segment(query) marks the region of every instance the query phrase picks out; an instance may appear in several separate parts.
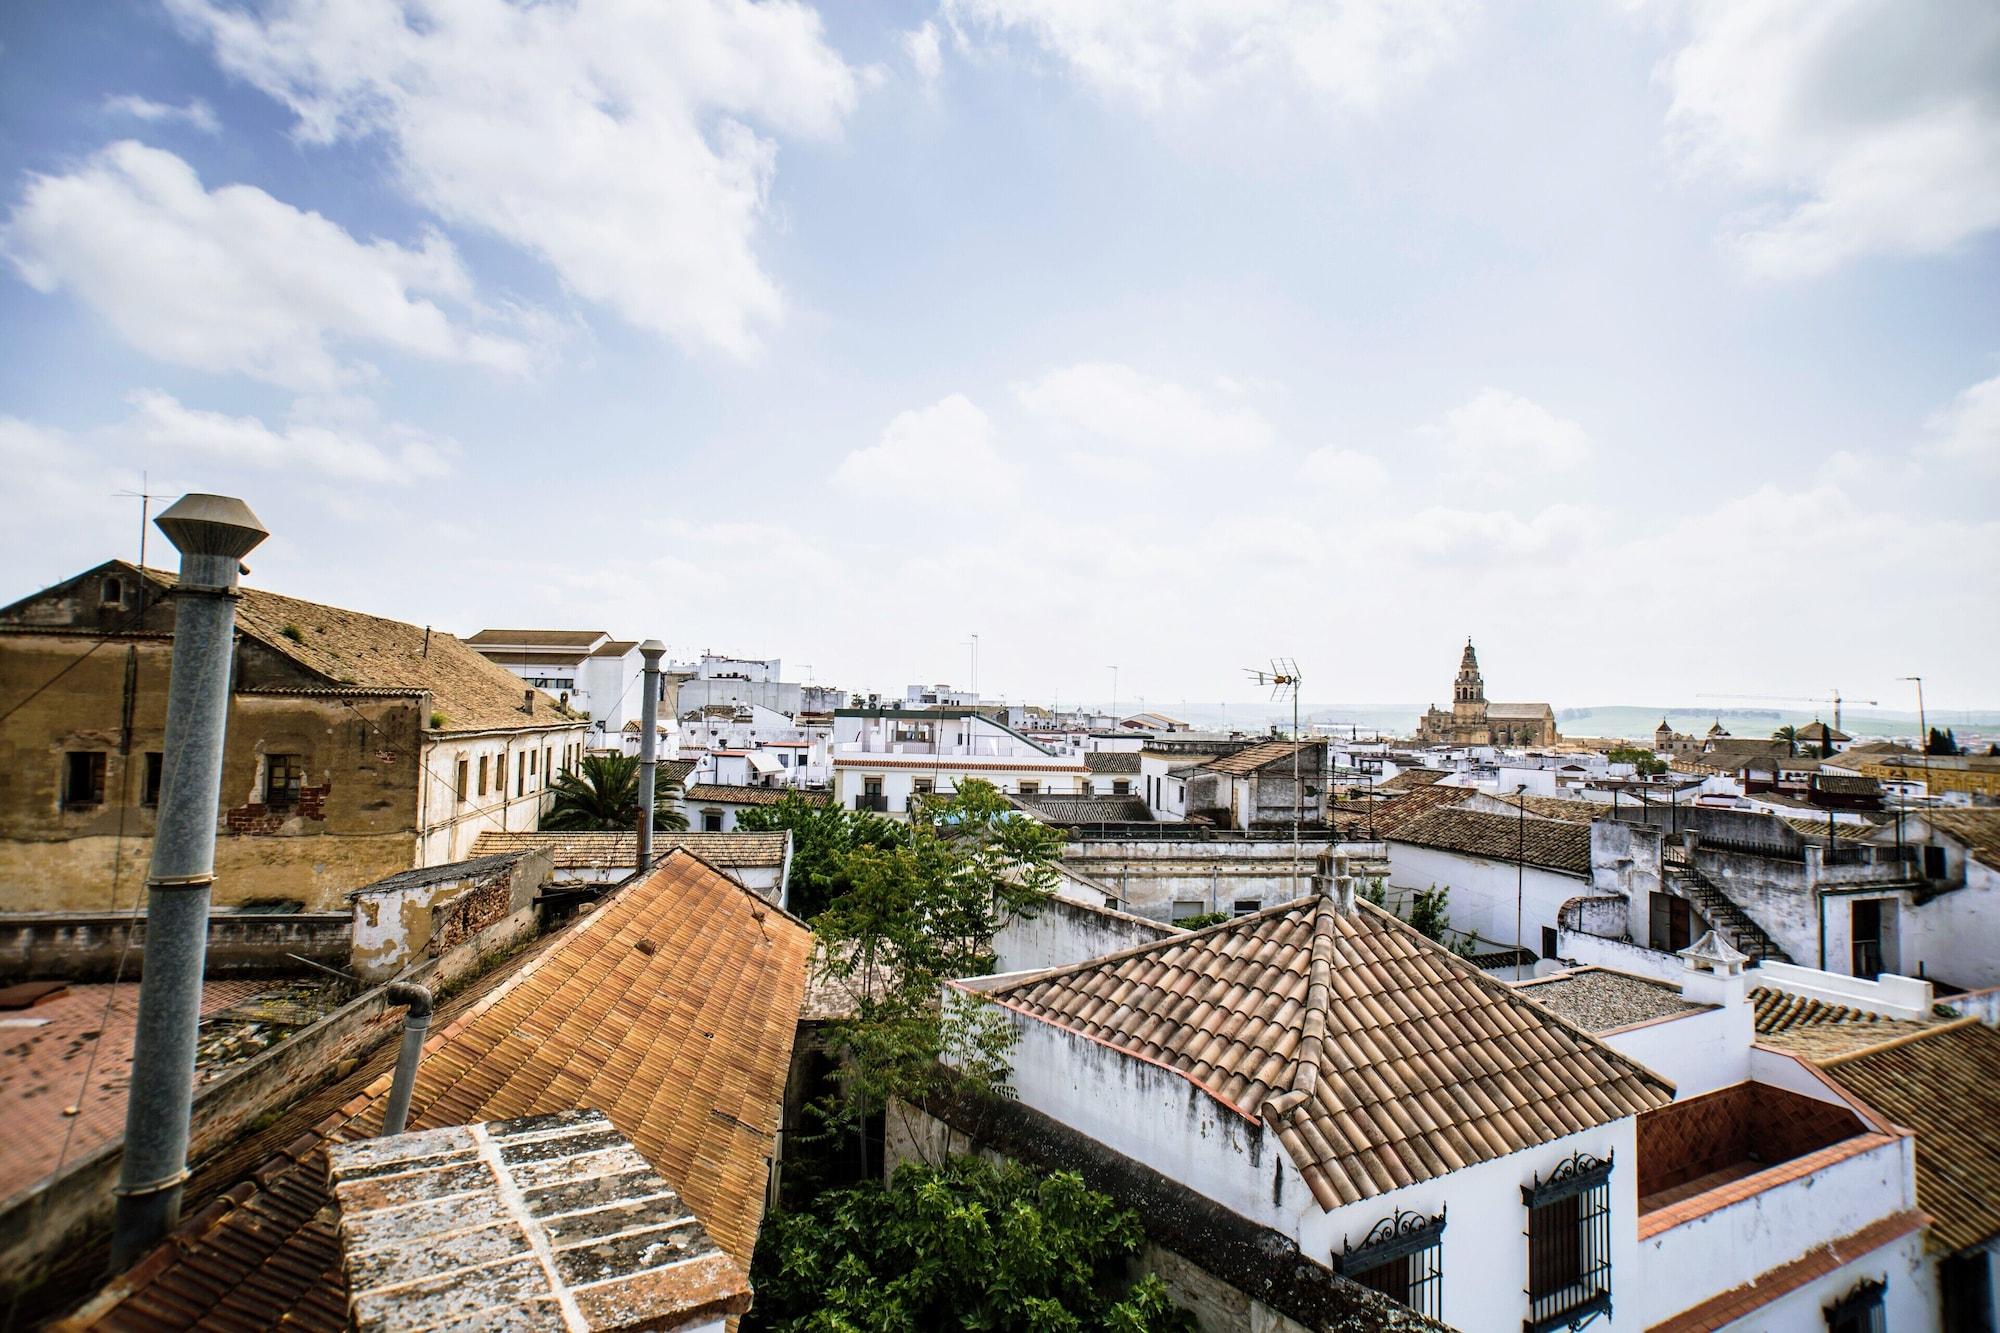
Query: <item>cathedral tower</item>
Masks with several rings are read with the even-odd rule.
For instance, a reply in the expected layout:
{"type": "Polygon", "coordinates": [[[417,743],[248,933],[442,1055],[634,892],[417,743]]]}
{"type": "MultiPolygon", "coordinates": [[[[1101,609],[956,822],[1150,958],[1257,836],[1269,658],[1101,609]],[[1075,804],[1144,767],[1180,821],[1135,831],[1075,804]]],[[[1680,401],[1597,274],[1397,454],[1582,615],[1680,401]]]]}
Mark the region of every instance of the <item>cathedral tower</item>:
{"type": "Polygon", "coordinates": [[[1484,724],[1487,712],[1483,681],[1472,641],[1468,639],[1454,684],[1453,713],[1456,721],[1484,724]]]}

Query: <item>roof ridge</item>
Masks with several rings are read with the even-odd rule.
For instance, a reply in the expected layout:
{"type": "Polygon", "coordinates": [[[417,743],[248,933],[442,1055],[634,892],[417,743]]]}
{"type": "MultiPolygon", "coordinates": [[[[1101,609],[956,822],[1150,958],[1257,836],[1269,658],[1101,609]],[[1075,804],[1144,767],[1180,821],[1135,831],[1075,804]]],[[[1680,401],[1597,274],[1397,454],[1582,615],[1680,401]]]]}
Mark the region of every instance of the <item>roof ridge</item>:
{"type": "Polygon", "coordinates": [[[1273,1121],[1288,1116],[1314,1096],[1318,1089],[1320,1065],[1326,1054],[1325,1040],[1329,1024],[1336,907],[1329,893],[1319,892],[1316,900],[1308,963],[1308,983],[1299,1044],[1294,1057],[1296,1066],[1291,1088],[1284,1093],[1269,1099],[1259,1109],[1262,1116],[1273,1121]]]}
{"type": "Polygon", "coordinates": [[[1899,1033],[1878,1042],[1818,1059],[1816,1063],[1823,1068],[1835,1066],[1880,1053],[1942,1034],[1961,1030],[1969,1026],[1981,1024],[1983,1020],[1977,1014],[1968,1014],[1952,1020],[1923,1027],[1915,1031],[1899,1033]]]}
{"type": "MultiPolygon", "coordinates": [[[[695,861],[725,881],[752,901],[754,913],[763,910],[774,910],[809,932],[813,931],[811,924],[777,903],[765,898],[741,883],[725,869],[718,866],[687,846],[676,844],[655,859],[654,864],[647,876],[648,881],[662,870],[675,856],[683,856],[695,861]]],[[[781,832],[789,839],[791,830],[768,830],[763,832],[781,832]]],[[[745,833],[760,832],[752,830],[745,833]]]]}

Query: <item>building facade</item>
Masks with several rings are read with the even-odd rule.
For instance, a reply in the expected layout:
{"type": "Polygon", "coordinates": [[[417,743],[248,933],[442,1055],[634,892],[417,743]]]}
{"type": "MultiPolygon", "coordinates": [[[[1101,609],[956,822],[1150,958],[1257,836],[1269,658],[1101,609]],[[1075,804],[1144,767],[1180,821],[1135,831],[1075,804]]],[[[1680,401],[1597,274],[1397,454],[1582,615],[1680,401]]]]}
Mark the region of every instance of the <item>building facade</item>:
{"type": "Polygon", "coordinates": [[[1420,720],[1419,740],[1429,745],[1498,746],[1529,746],[1553,744],[1559,737],[1552,708],[1546,703],[1506,703],[1488,702],[1474,646],[1468,638],[1454,684],[1452,706],[1448,711],[1432,706],[1420,720]]]}
{"type": "MultiPolygon", "coordinates": [[[[448,634],[247,587],[240,594],[215,861],[216,905],[294,904],[309,910],[340,910],[347,891],[401,871],[465,858],[481,830],[537,828],[551,778],[583,753],[588,725],[448,634]]],[[[0,798],[0,911],[129,910],[141,901],[165,769],[164,739],[174,617],[173,576],[114,560],[0,610],[0,769],[9,775],[0,798]]]]}

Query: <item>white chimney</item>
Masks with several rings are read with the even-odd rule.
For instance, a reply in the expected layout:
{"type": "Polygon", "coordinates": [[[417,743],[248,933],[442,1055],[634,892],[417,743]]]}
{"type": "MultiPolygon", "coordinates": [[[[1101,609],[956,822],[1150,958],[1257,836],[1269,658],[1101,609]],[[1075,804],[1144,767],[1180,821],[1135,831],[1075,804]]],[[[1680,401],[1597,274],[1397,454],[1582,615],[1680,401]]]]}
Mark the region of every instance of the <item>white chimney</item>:
{"type": "Polygon", "coordinates": [[[1683,997],[1691,1002],[1724,1006],[1743,1003],[1747,1000],[1748,980],[1742,968],[1749,958],[1712,930],[1679,954],[1687,964],[1681,985],[1683,997]]]}

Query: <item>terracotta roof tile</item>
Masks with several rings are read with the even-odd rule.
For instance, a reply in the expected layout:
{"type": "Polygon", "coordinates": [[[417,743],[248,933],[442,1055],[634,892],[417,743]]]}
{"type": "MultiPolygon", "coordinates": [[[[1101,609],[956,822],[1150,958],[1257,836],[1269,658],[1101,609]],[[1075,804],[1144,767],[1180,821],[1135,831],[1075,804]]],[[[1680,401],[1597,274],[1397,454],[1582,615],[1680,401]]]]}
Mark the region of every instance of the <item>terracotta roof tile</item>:
{"type": "Polygon", "coordinates": [[[1786,993],[1767,987],[1756,987],[1750,991],[1759,1043],[1813,1059],[1827,1059],[1893,1038],[1924,1031],[1934,1020],[1897,1020],[1859,1009],[1786,993]]]}
{"type": "MultiPolygon", "coordinates": [[[[473,848],[474,857],[535,850],[549,851],[558,869],[599,868],[631,868],[637,865],[637,833],[612,832],[521,832],[490,830],[479,834],[473,848]]],[[[655,833],[655,851],[660,854],[682,847],[718,868],[782,866],[788,837],[784,832],[742,832],[660,831],[655,833]]]]}
{"type": "Polygon", "coordinates": [[[1396,793],[1411,791],[1436,784],[1449,775],[1446,771],[1426,768],[1404,769],[1392,778],[1375,786],[1377,791],[1396,793]]]}
{"type": "Polygon", "coordinates": [[[1259,743],[1232,754],[1206,762],[1201,766],[1213,772],[1238,775],[1248,774],[1280,760],[1290,761],[1295,750],[1309,754],[1323,746],[1323,741],[1302,741],[1272,740],[1259,743]]]}
{"type": "MultiPolygon", "coordinates": [[[[675,852],[645,881],[622,889],[558,936],[427,1042],[412,1103],[411,1128],[420,1129],[597,1107],[682,1195],[723,1249],[747,1269],[761,1217],[812,943],[808,929],[686,852],[675,852]]],[[[73,1326],[123,1330],[174,1328],[345,1330],[346,1296],[321,1136],[316,1133],[260,1175],[265,1183],[226,1210],[205,1210],[86,1308],[73,1326]]],[[[386,1073],[320,1127],[324,1136],[347,1142],[375,1134],[391,1079],[386,1073]]]]}
{"type": "Polygon", "coordinates": [[[1823,1062],[1827,1073],[1844,1088],[1896,1124],[1915,1130],[1918,1203],[1936,1219],[1930,1238],[1932,1248],[1948,1253],[2000,1235],[2000,1033],[1970,1017],[1923,1033],[1823,1062]]]}
{"type": "Polygon", "coordinates": [[[1402,824],[1386,836],[1388,840],[1511,862],[1518,855],[1527,864],[1567,874],[1585,876],[1590,874],[1590,825],[1543,818],[1530,818],[1460,809],[1438,809],[1402,824]]]}
{"type": "Polygon", "coordinates": [[[1355,916],[1341,916],[1326,898],[1308,898],[1070,968],[1042,973],[984,993],[1001,1005],[1178,1072],[1238,1114],[1272,1127],[1321,1205],[1328,1209],[1670,1102],[1671,1086],[1365,902],[1355,916]]]}
{"type": "Polygon", "coordinates": [[[773,805],[779,803],[788,794],[794,792],[810,804],[826,804],[829,795],[822,791],[811,791],[780,787],[760,787],[714,784],[696,784],[685,789],[685,800],[689,803],[709,802],[713,803],[759,805],[773,805]]]}

